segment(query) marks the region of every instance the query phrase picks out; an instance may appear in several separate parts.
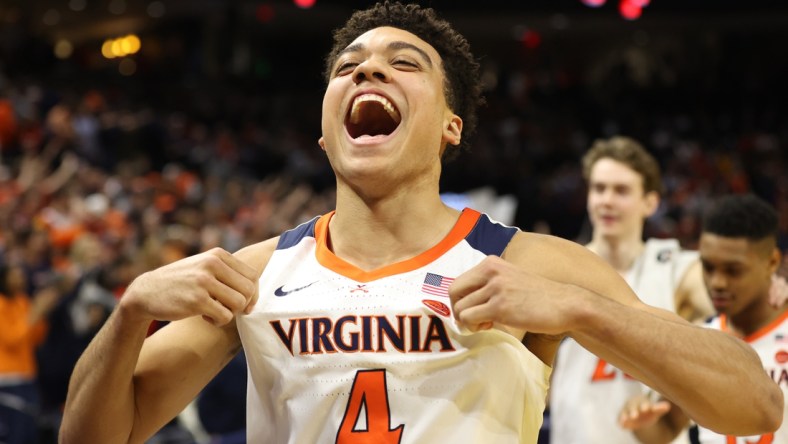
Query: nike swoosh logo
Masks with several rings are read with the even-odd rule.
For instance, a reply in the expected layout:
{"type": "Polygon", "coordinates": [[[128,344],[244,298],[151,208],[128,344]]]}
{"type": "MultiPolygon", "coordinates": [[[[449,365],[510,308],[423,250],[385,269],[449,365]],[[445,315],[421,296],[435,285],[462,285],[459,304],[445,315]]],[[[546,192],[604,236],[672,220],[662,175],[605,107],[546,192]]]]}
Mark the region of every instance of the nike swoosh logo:
{"type": "Polygon", "coordinates": [[[274,295],[278,297],[282,297],[294,292],[296,292],[305,289],[310,286],[317,282],[317,281],[310,283],[301,287],[295,288],[291,290],[284,290],[284,285],[279,287],[274,291],[274,295]]]}

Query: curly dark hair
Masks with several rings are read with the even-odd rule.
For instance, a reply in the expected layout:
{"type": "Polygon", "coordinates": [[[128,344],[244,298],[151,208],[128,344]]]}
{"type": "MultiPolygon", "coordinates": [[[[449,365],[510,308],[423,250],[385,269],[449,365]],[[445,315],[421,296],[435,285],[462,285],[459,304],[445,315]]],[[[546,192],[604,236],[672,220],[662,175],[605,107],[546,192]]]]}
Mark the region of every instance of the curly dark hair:
{"type": "MultiPolygon", "coordinates": [[[[433,8],[424,8],[416,4],[405,4],[387,1],[378,3],[369,9],[355,12],[341,28],[335,30],[333,34],[334,44],[326,59],[324,76],[327,82],[330,78],[332,68],[340,52],[352,43],[357,37],[374,28],[390,26],[412,33],[431,45],[441,57],[446,80],[444,91],[449,106],[463,121],[463,136],[460,148],[467,148],[468,140],[477,127],[477,108],[484,103],[479,74],[479,65],[470,50],[470,46],[466,39],[460,34],[446,21],[438,17],[433,8]]],[[[458,150],[446,150],[444,158],[449,159],[456,156],[458,150]]]]}
{"type": "Polygon", "coordinates": [[[774,207],[762,199],[752,194],[743,194],[741,195],[728,195],[721,197],[714,201],[705,209],[702,228],[703,232],[726,237],[743,238],[756,242],[767,238],[777,240],[779,227],[778,215],[774,207]]]}

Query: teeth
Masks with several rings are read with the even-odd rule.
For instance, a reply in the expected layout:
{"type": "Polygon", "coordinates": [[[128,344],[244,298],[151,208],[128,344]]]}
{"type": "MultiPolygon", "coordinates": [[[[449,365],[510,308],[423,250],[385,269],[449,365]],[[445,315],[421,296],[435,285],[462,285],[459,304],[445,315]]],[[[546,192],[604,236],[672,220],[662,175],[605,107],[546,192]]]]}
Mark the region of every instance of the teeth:
{"type": "Polygon", "coordinates": [[[360,114],[361,104],[364,102],[374,101],[380,103],[393,120],[398,123],[400,122],[401,118],[399,113],[390,101],[384,97],[374,94],[364,94],[355,98],[352,105],[350,117],[350,123],[357,124],[360,120],[360,114]]]}

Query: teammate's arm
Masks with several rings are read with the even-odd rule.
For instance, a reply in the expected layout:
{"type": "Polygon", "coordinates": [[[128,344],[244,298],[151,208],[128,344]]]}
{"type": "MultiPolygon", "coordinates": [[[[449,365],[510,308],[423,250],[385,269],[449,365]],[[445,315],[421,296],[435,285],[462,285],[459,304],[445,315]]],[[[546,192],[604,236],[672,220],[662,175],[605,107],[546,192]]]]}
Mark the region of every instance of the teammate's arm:
{"type": "Polygon", "coordinates": [[[714,314],[714,309],[710,301],[703,279],[701,262],[697,260],[689,267],[680,281],[675,293],[676,313],[683,318],[693,323],[699,323],[714,314]]]}
{"type": "Polygon", "coordinates": [[[59,440],[64,444],[90,442],[112,443],[143,442],[182,410],[239,350],[240,343],[233,316],[251,308],[256,298],[257,280],[275,245],[273,240],[241,250],[235,255],[216,249],[193,256],[141,275],[131,284],[113,313],[78,361],[71,378],[59,440]],[[148,326],[153,319],[174,321],[145,340],[148,326]]]}
{"type": "MultiPolygon", "coordinates": [[[[521,330],[549,335],[568,333],[587,349],[671,399],[700,424],[721,433],[751,435],[774,431],[779,426],[782,416],[782,393],[763,371],[757,355],[745,343],[721,332],[694,326],[672,313],[643,304],[619,275],[599,257],[578,244],[554,237],[521,232],[513,240],[502,258],[490,257],[455,280],[450,289],[455,316],[470,329],[490,328],[495,322],[521,330]],[[739,404],[751,406],[745,413],[738,409],[739,404]]],[[[539,357],[546,362],[552,362],[554,355],[539,357]]]]}

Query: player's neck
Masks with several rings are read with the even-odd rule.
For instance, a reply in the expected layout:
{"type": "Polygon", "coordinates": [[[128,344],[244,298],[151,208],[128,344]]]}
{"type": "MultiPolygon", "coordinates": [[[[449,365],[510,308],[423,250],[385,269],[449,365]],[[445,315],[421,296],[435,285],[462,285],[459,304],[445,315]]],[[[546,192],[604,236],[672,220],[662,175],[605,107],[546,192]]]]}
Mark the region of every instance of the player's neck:
{"type": "Polygon", "coordinates": [[[768,296],[765,295],[755,303],[735,315],[728,318],[728,328],[736,335],[742,338],[750,336],[765,328],[782,316],[786,309],[785,307],[775,308],[768,302],[768,296]]]}
{"type": "Polygon", "coordinates": [[[587,247],[601,257],[616,270],[623,274],[629,271],[637,259],[643,252],[645,245],[640,236],[618,237],[595,235],[587,247]]]}
{"type": "Polygon", "coordinates": [[[457,211],[444,205],[437,193],[415,196],[413,192],[369,202],[359,198],[338,195],[336,212],[329,225],[329,238],[331,251],[342,259],[368,271],[415,257],[438,243],[451,231],[459,216],[457,211]]]}

